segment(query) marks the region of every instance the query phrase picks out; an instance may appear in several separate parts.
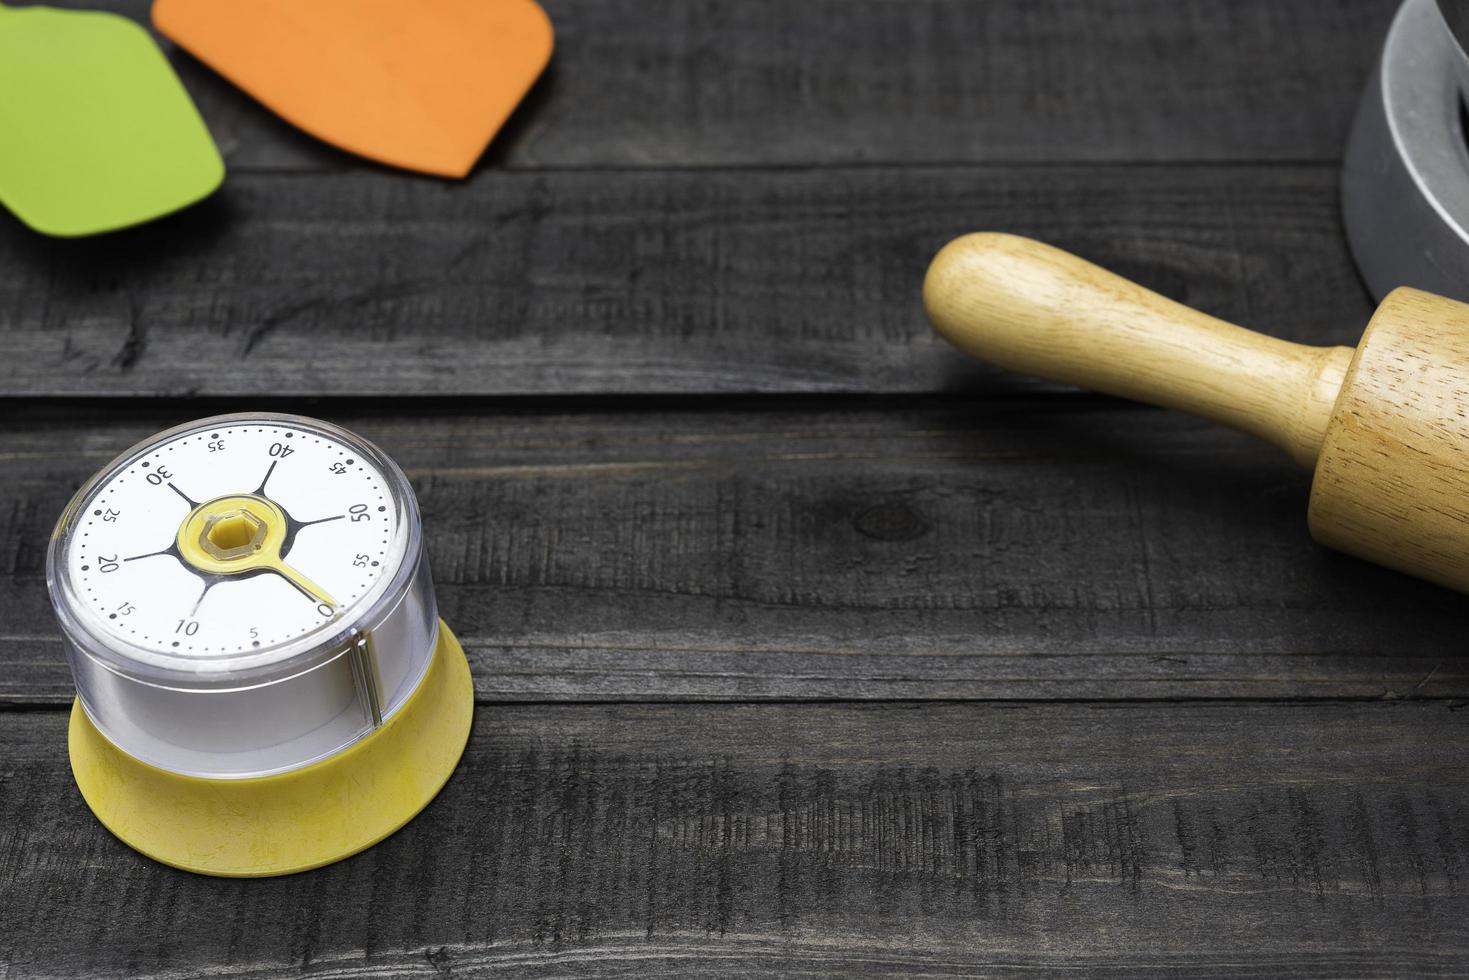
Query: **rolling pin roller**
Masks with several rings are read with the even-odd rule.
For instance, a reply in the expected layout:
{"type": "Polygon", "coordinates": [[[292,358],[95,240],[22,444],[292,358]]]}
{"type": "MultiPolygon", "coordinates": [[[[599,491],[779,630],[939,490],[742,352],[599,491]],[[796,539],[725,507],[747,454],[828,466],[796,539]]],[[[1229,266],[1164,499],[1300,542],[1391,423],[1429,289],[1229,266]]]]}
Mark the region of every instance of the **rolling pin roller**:
{"type": "Polygon", "coordinates": [[[1399,288],[1386,296],[1369,323],[1358,347],[1311,347],[1262,335],[1183,306],[1061,250],[1025,238],[980,232],[945,245],[930,265],[923,287],[925,311],[939,332],[963,351],[1001,367],[1194,414],[1245,431],[1277,445],[1314,472],[1307,515],[1311,534],[1323,545],[1469,593],[1469,305],[1415,289],[1399,288]]]}

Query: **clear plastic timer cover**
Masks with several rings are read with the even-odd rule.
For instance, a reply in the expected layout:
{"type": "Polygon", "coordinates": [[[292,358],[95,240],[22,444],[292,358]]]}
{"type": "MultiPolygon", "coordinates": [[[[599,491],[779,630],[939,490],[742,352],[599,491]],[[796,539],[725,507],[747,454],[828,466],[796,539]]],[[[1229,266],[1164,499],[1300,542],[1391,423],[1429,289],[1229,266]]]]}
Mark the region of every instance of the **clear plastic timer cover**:
{"type": "Polygon", "coordinates": [[[55,530],[48,555],[47,579],[81,704],[98,729],[126,753],[163,769],[208,778],[241,778],[288,771],[328,757],[357,741],[393,715],[416,689],[434,653],[439,626],[414,496],[402,470],[372,445],[339,427],[294,415],[252,414],[214,417],[180,426],[140,443],[109,464],[75,495],[55,530]]]}

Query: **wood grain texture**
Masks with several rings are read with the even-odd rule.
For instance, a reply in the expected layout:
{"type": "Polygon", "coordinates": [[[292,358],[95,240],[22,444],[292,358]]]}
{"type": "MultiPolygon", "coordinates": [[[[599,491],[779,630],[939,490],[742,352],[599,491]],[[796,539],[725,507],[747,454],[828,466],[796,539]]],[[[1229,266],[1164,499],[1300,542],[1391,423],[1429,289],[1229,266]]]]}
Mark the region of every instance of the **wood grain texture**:
{"type": "Polygon", "coordinates": [[[925,310],[939,332],[965,352],[1012,370],[1184,411],[1251,433],[1281,448],[1314,473],[1308,521],[1318,542],[1459,591],[1469,591],[1469,469],[1464,457],[1469,428],[1469,305],[1411,288],[1399,288],[1383,299],[1358,348],[1299,345],[1256,333],[1180,305],[1062,250],[1024,237],[998,233],[971,233],[946,244],[929,267],[924,286],[925,310]]]}
{"type": "Polygon", "coordinates": [[[1462,591],[1469,591],[1469,478],[1464,448],[1469,441],[1469,305],[1403,287],[1388,294],[1374,316],[1353,361],[1327,432],[1309,504],[1309,523],[1316,539],[1345,551],[1462,591]]]}
{"type": "MultiPolygon", "coordinates": [[[[1232,0],[1094,0],[1088,4],[1023,0],[812,0],[798,5],[774,0],[545,0],[557,34],[552,68],[495,143],[483,167],[533,168],[1003,162],[1335,160],[1395,6],[1394,0],[1232,0]]],[[[173,57],[233,172],[372,167],[293,130],[189,57],[173,57]]],[[[147,23],[147,0],[127,0],[108,5],[147,23]]]]}
{"type": "Polygon", "coordinates": [[[723,975],[1458,976],[1469,961],[1469,737],[1464,714],[1438,704],[1077,705],[480,706],[465,761],[439,798],[413,823],[369,852],[310,874],[254,881],[207,879],[155,865],[113,840],[90,815],[69,781],[62,711],[0,714],[0,972],[10,978],[81,976],[185,977],[613,976],[705,972],[723,975]]]}
{"type": "MultiPolygon", "coordinates": [[[[552,69],[464,185],[393,175],[300,135],[184,55],[173,57],[230,163],[220,195],[170,220],[95,241],[47,242],[0,221],[0,925],[0,977],[743,976],[1469,976],[1465,598],[1313,547],[1303,528],[1308,477],[1268,447],[1178,416],[1065,394],[977,367],[934,337],[917,303],[922,270],[943,241],[981,227],[1049,240],[1203,311],[1304,344],[1354,343],[1371,309],[1339,232],[1336,155],[1396,0],[1101,0],[1090,4],[1004,0],[546,0],[559,45],[552,69]],[[64,732],[70,685],[45,597],[42,557],[52,523],[75,486],[129,442],[191,417],[258,406],[325,416],[368,435],[404,464],[421,498],[442,611],[467,641],[480,705],[468,754],[441,797],[398,835],[341,865],[281,880],[214,881],[158,867],[111,839],[85,809],[67,771],[64,732]],[[800,703],[618,704],[685,699],[800,703]]],[[[148,0],[115,4],[142,19],[148,0]]]]}
{"type": "Polygon", "coordinates": [[[87,242],[42,240],[9,222],[0,225],[0,390],[9,395],[351,395],[764,392],[912,392],[1009,387],[934,336],[919,307],[923,270],[943,242],[975,228],[1001,228],[1051,241],[1213,315],[1309,344],[1354,343],[1371,310],[1340,234],[1334,166],[1277,168],[1027,168],[738,172],[495,174],[458,186],[385,174],[237,177],[213,200],[167,221],[87,242]]]}
{"type": "MultiPolygon", "coordinates": [[[[463,401],[277,406],[328,417],[374,440],[405,467],[420,498],[441,611],[467,647],[480,697],[495,699],[1237,697],[1469,697],[1469,667],[1462,640],[1469,599],[1313,546],[1304,525],[1309,476],[1269,446],[1180,415],[1097,401],[1046,398],[982,403],[848,400],[715,406],[476,407],[463,401]]],[[[75,487],[119,450],[163,427],[236,405],[169,403],[159,409],[107,402],[106,408],[33,406],[0,434],[0,699],[12,704],[65,705],[72,693],[41,575],[50,527],[75,487]]]]}
{"type": "Polygon", "coordinates": [[[1303,345],[1244,329],[1168,299],[1054,246],[1004,232],[969,233],[945,245],[928,267],[923,290],[925,311],[939,333],[966,353],[1014,371],[1182,411],[1250,433],[1282,449],[1305,468],[1314,467],[1353,348],[1303,345]]]}

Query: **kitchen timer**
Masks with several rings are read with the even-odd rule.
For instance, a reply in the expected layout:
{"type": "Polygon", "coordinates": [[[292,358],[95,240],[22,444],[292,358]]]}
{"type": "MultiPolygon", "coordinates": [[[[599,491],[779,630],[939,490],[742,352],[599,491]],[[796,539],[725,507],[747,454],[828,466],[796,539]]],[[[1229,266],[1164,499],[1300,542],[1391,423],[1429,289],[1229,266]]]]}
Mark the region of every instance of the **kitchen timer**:
{"type": "Polygon", "coordinates": [[[398,829],[427,804],[445,783],[464,749],[473,710],[472,685],[462,648],[437,613],[416,501],[404,473],[377,448],[338,426],[288,414],[237,414],[195,421],[148,438],[111,462],[77,492],[58,523],[47,556],[47,580],[77,690],[69,731],[71,763],[80,791],[100,821],[130,846],[164,863],[207,874],[242,876],[281,874],[316,867],[358,852],[398,829]]]}

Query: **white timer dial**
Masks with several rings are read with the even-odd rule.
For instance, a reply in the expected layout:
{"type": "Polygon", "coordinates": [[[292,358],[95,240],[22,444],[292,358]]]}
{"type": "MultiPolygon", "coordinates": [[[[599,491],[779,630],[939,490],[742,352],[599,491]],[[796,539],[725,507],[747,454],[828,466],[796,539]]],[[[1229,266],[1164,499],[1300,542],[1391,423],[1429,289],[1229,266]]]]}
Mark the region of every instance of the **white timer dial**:
{"type": "Polygon", "coordinates": [[[84,609],[99,631],[131,647],[200,661],[277,648],[348,615],[401,560],[403,539],[394,533],[399,519],[385,475],[353,448],[325,434],[285,424],[226,423],[163,442],[110,476],[85,504],[65,557],[84,609]],[[250,494],[276,504],[288,523],[279,557],[283,569],[248,562],[241,571],[199,568],[189,560],[190,547],[177,541],[181,526],[197,507],[250,494]],[[287,575],[291,569],[318,588],[301,587],[287,575]]]}

